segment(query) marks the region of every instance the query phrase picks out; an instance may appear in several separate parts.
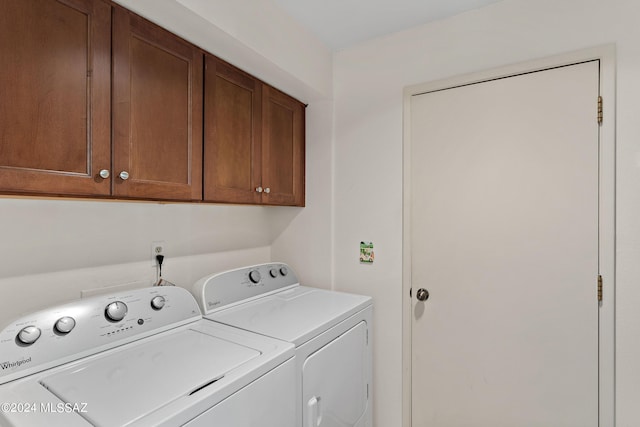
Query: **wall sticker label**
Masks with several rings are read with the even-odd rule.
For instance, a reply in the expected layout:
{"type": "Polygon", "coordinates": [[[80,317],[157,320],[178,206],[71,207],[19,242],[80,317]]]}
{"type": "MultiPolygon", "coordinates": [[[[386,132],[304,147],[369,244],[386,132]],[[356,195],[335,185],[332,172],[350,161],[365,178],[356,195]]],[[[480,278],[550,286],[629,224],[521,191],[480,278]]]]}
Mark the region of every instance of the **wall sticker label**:
{"type": "Polygon", "coordinates": [[[373,242],[369,242],[361,241],[360,244],[360,263],[367,264],[372,264],[374,261],[374,247],[373,242]]]}

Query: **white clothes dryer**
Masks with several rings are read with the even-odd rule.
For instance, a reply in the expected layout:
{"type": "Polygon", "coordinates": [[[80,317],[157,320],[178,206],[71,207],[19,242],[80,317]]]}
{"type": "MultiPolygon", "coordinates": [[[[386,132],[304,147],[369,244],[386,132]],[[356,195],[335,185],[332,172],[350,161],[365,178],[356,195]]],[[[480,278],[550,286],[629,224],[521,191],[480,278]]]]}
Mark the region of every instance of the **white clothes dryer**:
{"type": "Polygon", "coordinates": [[[296,411],[297,425],[305,427],[370,427],[372,423],[372,357],[371,334],[373,305],[370,297],[301,286],[293,270],[284,263],[269,263],[227,271],[202,278],[194,286],[194,292],[206,319],[294,344],[296,348],[296,411]]]}
{"type": "Polygon", "coordinates": [[[294,345],[202,319],[198,304],[186,289],[175,287],[153,287],[80,300],[34,313],[16,320],[0,332],[0,425],[66,427],[162,426],[299,427],[295,417],[295,376],[294,345]]]}

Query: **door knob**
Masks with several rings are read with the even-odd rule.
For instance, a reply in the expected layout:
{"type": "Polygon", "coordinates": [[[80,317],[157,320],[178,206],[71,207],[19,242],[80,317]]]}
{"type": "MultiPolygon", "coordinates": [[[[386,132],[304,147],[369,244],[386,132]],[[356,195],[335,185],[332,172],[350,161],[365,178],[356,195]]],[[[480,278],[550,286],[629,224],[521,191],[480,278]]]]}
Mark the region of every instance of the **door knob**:
{"type": "Polygon", "coordinates": [[[426,289],[422,288],[420,288],[417,292],[416,296],[419,301],[426,301],[429,297],[429,293],[426,289]]]}

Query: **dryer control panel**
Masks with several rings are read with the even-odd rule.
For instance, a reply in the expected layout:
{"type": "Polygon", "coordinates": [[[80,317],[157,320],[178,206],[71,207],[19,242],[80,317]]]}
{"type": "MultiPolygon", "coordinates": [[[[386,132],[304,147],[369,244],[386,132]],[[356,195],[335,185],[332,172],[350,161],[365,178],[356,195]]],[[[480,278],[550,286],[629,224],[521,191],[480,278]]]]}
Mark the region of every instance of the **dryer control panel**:
{"type": "Polygon", "coordinates": [[[244,302],[282,290],[289,287],[298,286],[299,282],[294,271],[286,264],[276,262],[245,267],[209,275],[198,280],[194,286],[194,294],[204,314],[209,314],[223,308],[228,308],[240,302],[244,302]]]}
{"type": "Polygon", "coordinates": [[[16,320],[0,332],[0,384],[84,357],[182,325],[201,319],[201,314],[195,299],[187,290],[177,287],[153,287],[141,289],[131,290],[79,300],[33,313],[16,320]]]}

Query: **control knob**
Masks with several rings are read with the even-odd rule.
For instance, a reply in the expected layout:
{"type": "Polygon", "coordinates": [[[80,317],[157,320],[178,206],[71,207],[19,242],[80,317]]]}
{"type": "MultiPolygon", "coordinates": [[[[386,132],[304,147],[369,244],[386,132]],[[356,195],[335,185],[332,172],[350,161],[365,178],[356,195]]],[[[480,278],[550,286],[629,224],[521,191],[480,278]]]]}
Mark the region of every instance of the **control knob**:
{"type": "Polygon", "coordinates": [[[19,342],[26,345],[30,345],[37,341],[41,334],[41,330],[34,326],[27,326],[20,330],[17,336],[19,342]]]}
{"type": "Polygon", "coordinates": [[[60,333],[62,334],[66,334],[70,332],[73,330],[76,324],[75,320],[71,317],[66,316],[57,320],[54,326],[55,330],[60,333]]]}
{"type": "Polygon", "coordinates": [[[275,268],[271,268],[269,273],[272,278],[276,278],[278,275],[278,270],[275,268]]]}
{"type": "Polygon", "coordinates": [[[259,283],[261,279],[261,275],[259,271],[257,270],[252,270],[249,274],[249,278],[251,282],[255,284],[259,283]]]}
{"type": "Polygon", "coordinates": [[[164,306],[166,301],[164,297],[162,296],[155,296],[151,301],[151,307],[155,310],[161,310],[164,306]]]}
{"type": "Polygon", "coordinates": [[[288,269],[284,266],[280,268],[280,274],[283,276],[287,276],[288,272],[288,269]]]}
{"type": "Polygon", "coordinates": [[[105,309],[105,315],[106,319],[113,322],[117,322],[121,320],[126,316],[128,309],[125,303],[120,301],[116,301],[107,305],[105,309]]]}

